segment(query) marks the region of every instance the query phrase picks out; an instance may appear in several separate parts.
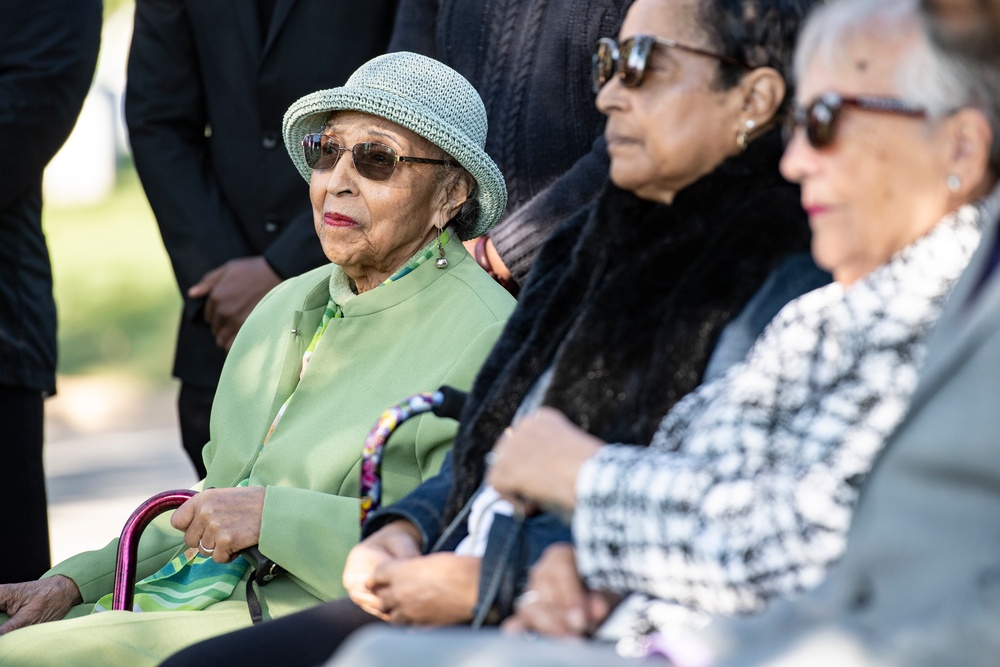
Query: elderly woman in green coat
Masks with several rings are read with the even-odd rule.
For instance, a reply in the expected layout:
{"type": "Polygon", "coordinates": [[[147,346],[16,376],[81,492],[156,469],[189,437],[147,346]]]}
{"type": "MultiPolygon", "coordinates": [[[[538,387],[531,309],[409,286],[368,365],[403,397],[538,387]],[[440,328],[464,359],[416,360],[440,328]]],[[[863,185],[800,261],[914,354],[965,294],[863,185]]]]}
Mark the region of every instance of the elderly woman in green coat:
{"type": "MultiPolygon", "coordinates": [[[[382,411],[405,396],[447,384],[467,389],[513,308],[513,299],[468,256],[460,241],[482,235],[496,222],[507,200],[502,175],[483,149],[487,124],[481,98],[464,78],[439,62],[407,52],[378,57],[361,67],[343,87],[316,92],[294,103],[284,118],[284,138],[293,162],[308,182],[317,233],[331,264],[282,283],[258,305],[237,337],[224,369],[212,415],[212,438],[205,451],[208,474],[196,488],[201,491],[171,515],[152,522],[140,543],[134,612],[109,611],[117,542],[62,562],[37,581],[0,586],[0,661],[4,664],[151,665],[188,644],[251,624],[246,595],[250,567],[239,552],[253,545],[288,572],[258,592],[264,618],[277,617],[343,595],[340,569],[358,534],[360,457],[365,435],[382,411]]],[[[436,471],[453,437],[454,425],[428,416],[407,421],[385,451],[382,465],[384,500],[393,502],[436,471]]]]}

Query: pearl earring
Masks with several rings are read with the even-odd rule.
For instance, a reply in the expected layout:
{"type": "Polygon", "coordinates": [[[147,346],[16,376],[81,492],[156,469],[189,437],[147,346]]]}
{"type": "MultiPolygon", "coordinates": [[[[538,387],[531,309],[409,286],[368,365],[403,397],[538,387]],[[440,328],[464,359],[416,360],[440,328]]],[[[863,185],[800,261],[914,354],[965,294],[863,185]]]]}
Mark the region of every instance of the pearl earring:
{"type": "Polygon", "coordinates": [[[958,192],[961,186],[961,181],[960,177],[954,174],[952,174],[947,177],[947,186],[950,192],[954,193],[958,192]]]}
{"type": "Polygon", "coordinates": [[[741,150],[745,150],[749,143],[749,132],[755,128],[755,121],[751,119],[745,120],[745,127],[738,132],[737,137],[737,145],[741,150]]]}

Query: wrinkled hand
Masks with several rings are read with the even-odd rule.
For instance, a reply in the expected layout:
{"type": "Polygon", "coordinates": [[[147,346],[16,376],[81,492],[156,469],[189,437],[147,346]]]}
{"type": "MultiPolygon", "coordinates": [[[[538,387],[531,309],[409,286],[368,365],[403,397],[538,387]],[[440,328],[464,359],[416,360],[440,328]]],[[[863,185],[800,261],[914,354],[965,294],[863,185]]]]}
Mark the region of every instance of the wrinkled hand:
{"type": "Polygon", "coordinates": [[[498,440],[493,449],[494,456],[486,480],[504,497],[514,502],[527,500],[546,505],[572,510],[575,504],[575,485],[580,466],[604,444],[601,440],[583,431],[559,411],[548,407],[543,407],[521,420],[498,440]]]}
{"type": "Polygon", "coordinates": [[[237,488],[210,489],[200,492],[180,506],[171,517],[171,526],[184,532],[184,543],[190,547],[199,547],[199,542],[207,549],[213,550],[212,559],[219,563],[231,562],[241,550],[259,543],[266,488],[262,487],[235,487],[237,488]]]}
{"type": "Polygon", "coordinates": [[[61,619],[77,604],[82,603],[82,597],[76,583],[61,574],[44,579],[21,583],[0,585],[0,610],[9,616],[9,620],[0,626],[0,635],[27,626],[61,619]]]}
{"type": "Polygon", "coordinates": [[[458,556],[450,552],[441,552],[415,558],[389,561],[379,567],[373,576],[375,594],[380,598],[383,612],[392,622],[401,624],[448,625],[470,622],[473,617],[473,609],[477,601],[481,559],[477,557],[458,556]]]}
{"type": "Polygon", "coordinates": [[[265,294],[279,283],[280,279],[261,256],[232,259],[207,274],[187,291],[189,298],[205,298],[204,318],[209,325],[219,347],[228,350],[240,328],[252,310],[265,294]]]}
{"type": "Polygon", "coordinates": [[[576,569],[574,546],[564,543],[550,545],[530,571],[528,587],[521,597],[515,614],[506,620],[501,627],[506,632],[523,632],[530,631],[544,635],[565,637],[576,636],[590,636],[608,616],[619,599],[615,594],[587,591],[576,569]]]}
{"type": "Polygon", "coordinates": [[[365,611],[388,621],[390,617],[383,612],[383,602],[374,592],[374,574],[380,566],[393,560],[417,558],[421,555],[422,538],[417,528],[410,521],[398,520],[384,526],[352,548],[347,557],[342,579],[344,586],[352,600],[365,611]]]}

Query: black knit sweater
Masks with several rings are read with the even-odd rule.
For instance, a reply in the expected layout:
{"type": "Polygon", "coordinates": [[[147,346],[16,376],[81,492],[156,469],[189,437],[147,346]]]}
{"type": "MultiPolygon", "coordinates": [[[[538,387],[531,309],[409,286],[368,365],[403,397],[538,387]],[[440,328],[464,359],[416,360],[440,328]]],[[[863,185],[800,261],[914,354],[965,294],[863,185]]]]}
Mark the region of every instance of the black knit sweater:
{"type": "Polygon", "coordinates": [[[593,146],[603,131],[604,118],[595,107],[590,81],[591,54],[599,38],[616,35],[631,0],[401,0],[390,50],[410,50],[434,57],[456,69],[473,84],[483,99],[489,121],[486,149],[502,171],[508,188],[508,215],[489,234],[515,279],[522,283],[540,246],[555,227],[577,209],[594,199],[605,179],[608,165],[603,145],[593,146]],[[522,213],[519,208],[559,178],[558,186],[522,213]]]}
{"type": "Polygon", "coordinates": [[[542,249],[516,310],[476,380],[462,416],[454,450],[455,476],[448,514],[453,516],[482,482],[484,456],[509,423],[530,386],[547,367],[554,366],[553,378],[543,402],[559,409],[582,428],[606,441],[647,444],[665,412],[698,384],[721,331],[755,293],[773,269],[791,254],[808,249],[809,234],[797,187],[784,181],[776,170],[782,147],[779,132],[773,131],[752,143],[746,152],[723,163],[715,171],[677,194],[671,206],[651,203],[610,185],[602,194],[595,209],[566,222],[542,249]]]}

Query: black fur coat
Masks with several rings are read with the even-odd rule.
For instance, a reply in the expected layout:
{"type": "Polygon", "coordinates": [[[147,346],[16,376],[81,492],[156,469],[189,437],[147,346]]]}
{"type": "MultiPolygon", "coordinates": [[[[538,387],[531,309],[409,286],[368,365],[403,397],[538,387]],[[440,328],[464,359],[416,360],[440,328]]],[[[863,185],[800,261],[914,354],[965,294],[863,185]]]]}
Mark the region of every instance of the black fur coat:
{"type": "Polygon", "coordinates": [[[484,457],[512,418],[525,395],[539,375],[554,364],[553,379],[542,402],[559,409],[583,429],[608,442],[647,444],[664,414],[683,396],[698,386],[720,332],[758,290],[771,271],[789,255],[809,249],[809,230],[796,187],[783,180],[777,168],[782,148],[779,132],[773,131],[752,143],[747,151],[722,163],[715,171],[678,193],[670,206],[644,200],[609,184],[594,208],[564,223],[544,246],[535,263],[516,310],[477,377],[464,410],[455,445],[455,474],[448,515],[453,517],[482,482],[484,457]]]}

